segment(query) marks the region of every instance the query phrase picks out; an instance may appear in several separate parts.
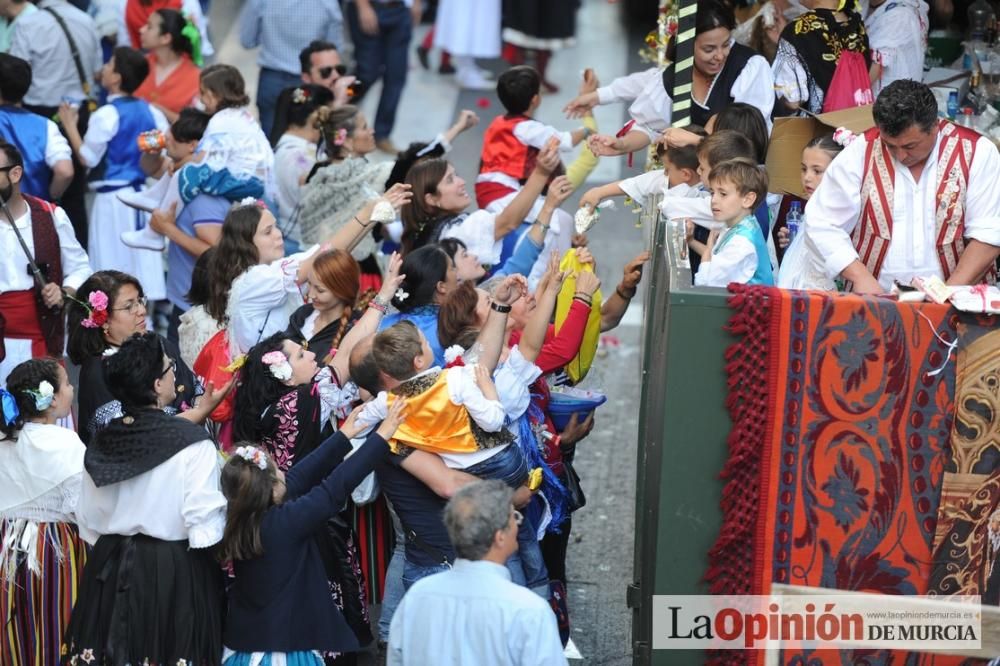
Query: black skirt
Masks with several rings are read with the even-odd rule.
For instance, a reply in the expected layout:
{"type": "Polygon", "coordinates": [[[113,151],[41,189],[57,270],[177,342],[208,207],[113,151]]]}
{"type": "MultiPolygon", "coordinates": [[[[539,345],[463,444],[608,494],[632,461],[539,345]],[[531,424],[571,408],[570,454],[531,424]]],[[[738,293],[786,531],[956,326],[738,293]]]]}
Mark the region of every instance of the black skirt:
{"type": "Polygon", "coordinates": [[[222,649],[223,580],[221,568],[210,549],[190,549],[187,541],[165,541],[142,535],[131,536],[105,535],[98,539],[87,562],[78,596],[65,637],[63,663],[121,666],[148,663],[196,666],[216,666],[221,663],[222,649]]]}
{"type": "Polygon", "coordinates": [[[503,0],[503,40],[524,48],[556,50],[572,45],[576,30],[576,13],[580,4],[580,0],[547,0],[543,2],[536,0],[503,0]]]}

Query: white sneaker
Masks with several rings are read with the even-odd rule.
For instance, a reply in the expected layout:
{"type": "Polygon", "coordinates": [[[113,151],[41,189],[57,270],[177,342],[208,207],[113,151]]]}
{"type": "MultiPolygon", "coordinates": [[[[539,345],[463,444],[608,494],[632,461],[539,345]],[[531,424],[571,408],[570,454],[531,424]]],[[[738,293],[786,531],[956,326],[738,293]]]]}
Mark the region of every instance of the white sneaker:
{"type": "Polygon", "coordinates": [[[121,233],[120,237],[123,243],[127,246],[138,249],[144,249],[158,251],[162,251],[165,247],[164,237],[153,230],[147,225],[141,229],[133,231],[128,231],[121,233]]]}
{"type": "Polygon", "coordinates": [[[495,83],[485,78],[478,69],[460,69],[456,72],[455,79],[460,88],[470,90],[491,90],[495,88],[495,83]]]}
{"type": "Polygon", "coordinates": [[[131,207],[147,212],[151,212],[159,207],[167,192],[172,178],[164,175],[151,186],[143,190],[135,191],[131,189],[125,188],[117,192],[117,196],[120,201],[131,207]]]}

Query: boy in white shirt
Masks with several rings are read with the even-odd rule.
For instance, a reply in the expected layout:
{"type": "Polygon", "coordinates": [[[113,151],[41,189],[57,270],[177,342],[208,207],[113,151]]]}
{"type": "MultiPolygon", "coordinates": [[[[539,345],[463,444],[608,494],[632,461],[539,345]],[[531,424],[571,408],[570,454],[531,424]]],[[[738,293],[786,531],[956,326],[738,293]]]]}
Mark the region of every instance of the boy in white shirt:
{"type": "Polygon", "coordinates": [[[694,285],[724,287],[730,283],[774,285],[774,280],[767,245],[754,211],[767,192],[768,182],[767,174],[751,160],[735,159],[714,166],[708,177],[711,194],[711,206],[714,219],[725,225],[725,231],[712,230],[705,244],[693,238],[694,223],[688,222],[689,247],[701,255],[701,263],[694,277],[694,285]]]}
{"type": "MultiPolygon", "coordinates": [[[[645,204],[648,197],[662,193],[664,197],[675,196],[686,196],[690,188],[698,186],[701,179],[698,173],[698,145],[674,147],[659,143],[656,150],[657,158],[663,163],[663,168],[649,171],[639,175],[589,189],[580,199],[580,209],[596,210],[602,201],[611,197],[628,196],[641,206],[645,204]]],[[[591,225],[597,220],[596,216],[591,216],[591,225]]],[[[698,130],[700,136],[707,136],[703,130],[698,130]]],[[[578,228],[578,232],[586,231],[578,228]]]]}

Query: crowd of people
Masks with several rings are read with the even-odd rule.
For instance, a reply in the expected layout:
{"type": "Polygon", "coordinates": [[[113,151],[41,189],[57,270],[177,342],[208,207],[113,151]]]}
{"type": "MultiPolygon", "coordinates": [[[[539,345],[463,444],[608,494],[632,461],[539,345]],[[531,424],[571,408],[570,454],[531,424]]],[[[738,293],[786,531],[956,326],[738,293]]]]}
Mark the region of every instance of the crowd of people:
{"type": "Polygon", "coordinates": [[[515,64],[489,83],[505,110],[486,127],[473,194],[446,154],[479,117],[467,110],[439,134],[397,151],[390,138],[405,81],[410,39],[422,2],[248,0],[240,20],[240,42],[261,48],[255,106],[238,69],[210,58],[203,8],[189,0],[93,2],[96,18],[65,0],[0,1],[0,320],[2,327],[0,450],[0,664],[354,664],[360,651],[376,642],[390,663],[562,664],[570,626],[566,563],[574,512],[586,502],[573,462],[576,447],[594,428],[593,412],[555,419],[559,394],[586,377],[602,333],[618,326],[635,295],[649,252],[634,257],[602,291],[586,236],[609,198],[626,196],[683,226],[695,286],[724,286],[732,282],[880,293],[916,277],[937,276],[956,285],[990,279],[1000,250],[1000,195],[992,185],[1000,157],[991,142],[940,117],[934,93],[920,82],[928,7],[918,0],[871,1],[865,13],[841,0],[770,1],[743,27],[722,0],[698,2],[688,127],[673,128],[675,66],[654,67],[600,84],[590,68],[566,108],[566,129],[533,118],[543,95],[557,92],[545,69],[552,52],[573,39],[576,3],[510,2],[501,21],[498,1],[438,3],[435,36],[415,47],[421,63],[434,45],[444,48],[466,86],[486,85],[474,58],[503,56],[515,64]],[[859,137],[843,131],[811,141],[801,155],[803,199],[771,192],[764,164],[774,117],[850,107],[873,98],[875,127],[859,137]],[[601,159],[650,147],[660,167],[587,189],[573,212],[564,208],[601,159]],[[615,135],[599,133],[592,108],[625,101],[631,120],[615,135]],[[383,92],[371,123],[356,103],[379,76],[383,92]],[[788,221],[806,204],[802,227],[788,221]],[[72,384],[65,357],[80,371],[72,384]]]}

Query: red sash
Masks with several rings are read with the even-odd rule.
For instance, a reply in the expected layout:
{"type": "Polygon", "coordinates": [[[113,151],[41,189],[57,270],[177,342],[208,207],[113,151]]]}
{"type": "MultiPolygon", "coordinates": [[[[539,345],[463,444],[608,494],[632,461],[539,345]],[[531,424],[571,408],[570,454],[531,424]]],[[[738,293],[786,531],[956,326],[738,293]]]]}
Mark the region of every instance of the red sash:
{"type": "Polygon", "coordinates": [[[7,292],[0,294],[0,309],[3,313],[5,320],[4,336],[13,339],[26,339],[31,341],[31,353],[33,358],[43,357],[47,355],[46,341],[40,323],[34,290],[7,292]]]}
{"type": "MultiPolygon", "coordinates": [[[[942,135],[938,149],[937,167],[936,247],[943,274],[946,280],[955,269],[965,245],[964,235],[965,204],[971,165],[979,135],[975,132],[946,121],[941,121],[939,130],[942,135]]],[[[865,132],[866,148],[861,197],[862,212],[859,222],[851,236],[860,260],[873,275],[878,279],[892,236],[895,167],[887,149],[882,141],[877,127],[865,132]]],[[[987,272],[987,281],[995,282],[995,269],[987,272]]]]}

